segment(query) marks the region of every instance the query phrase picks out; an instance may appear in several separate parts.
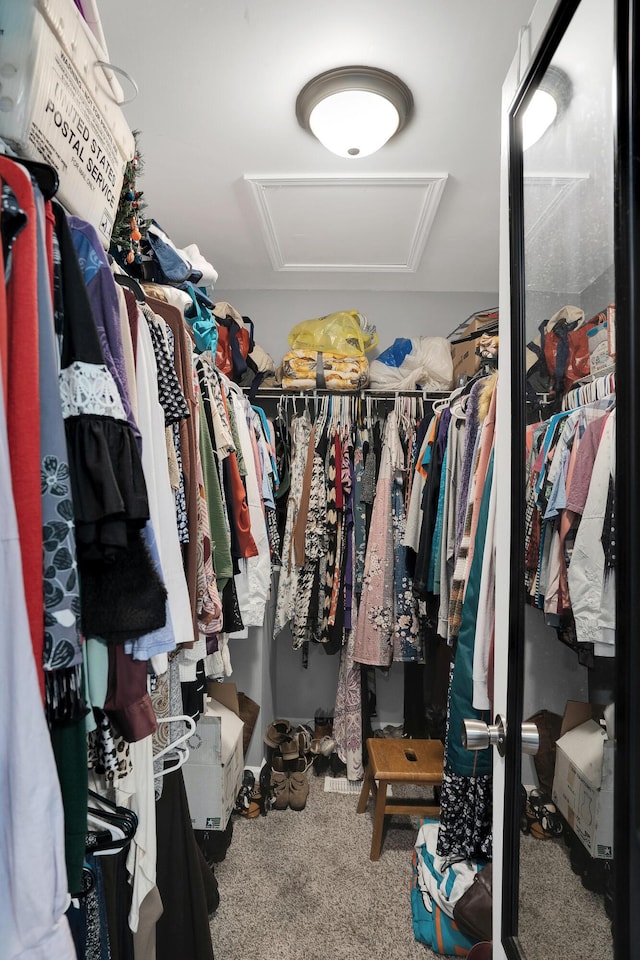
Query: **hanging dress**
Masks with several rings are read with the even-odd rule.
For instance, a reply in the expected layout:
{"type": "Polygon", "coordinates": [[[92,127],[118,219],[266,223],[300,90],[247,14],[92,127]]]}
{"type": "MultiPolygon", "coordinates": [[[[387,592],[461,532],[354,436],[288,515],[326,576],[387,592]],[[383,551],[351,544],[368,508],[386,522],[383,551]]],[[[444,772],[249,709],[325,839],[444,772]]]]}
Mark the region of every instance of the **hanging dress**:
{"type": "Polygon", "coordinates": [[[393,659],[397,661],[412,662],[420,662],[424,659],[418,619],[418,607],[413,588],[413,580],[408,567],[407,548],[404,544],[406,528],[404,452],[401,444],[396,415],[390,415],[390,428],[392,432],[393,468],[391,499],[391,507],[393,530],[394,568],[394,585],[393,600],[394,604],[393,627],[393,659]]]}
{"type": "Polygon", "coordinates": [[[282,565],[279,578],[274,627],[274,636],[281,632],[285,625],[294,617],[299,569],[295,562],[293,538],[293,531],[298,512],[311,430],[311,424],[308,414],[294,419],[291,425],[292,455],[290,485],[285,526],[282,542],[282,565]]]}
{"type": "Polygon", "coordinates": [[[466,751],[462,746],[460,732],[463,718],[468,717],[491,723],[490,711],[476,711],[473,706],[473,660],[479,596],[493,475],[493,453],[488,466],[479,513],[473,558],[462,611],[460,632],[458,637],[455,658],[451,667],[446,730],[445,761],[441,794],[441,810],[437,853],[441,856],[472,858],[492,857],[492,751],[466,751]]]}
{"type": "Polygon", "coordinates": [[[386,421],[381,452],[381,464],[377,482],[365,562],[361,600],[357,618],[354,652],[354,659],[360,663],[376,666],[389,667],[393,652],[393,600],[394,580],[393,573],[394,543],[391,516],[391,495],[394,455],[391,445],[393,430],[391,423],[394,416],[390,415],[386,421]]]}

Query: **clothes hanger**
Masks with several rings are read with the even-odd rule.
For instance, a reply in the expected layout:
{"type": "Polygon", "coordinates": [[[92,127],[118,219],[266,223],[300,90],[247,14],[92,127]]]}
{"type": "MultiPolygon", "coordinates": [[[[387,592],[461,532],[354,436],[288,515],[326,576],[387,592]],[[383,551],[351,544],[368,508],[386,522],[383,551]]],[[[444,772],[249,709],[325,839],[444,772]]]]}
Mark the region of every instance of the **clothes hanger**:
{"type": "Polygon", "coordinates": [[[87,811],[87,822],[94,826],[100,831],[105,831],[109,832],[112,840],[130,840],[135,834],[138,822],[137,816],[130,810],[126,808],[118,808],[120,812],[116,813],[98,808],[89,807],[87,811]]]}
{"type": "Polygon", "coordinates": [[[59,186],[59,177],[55,168],[49,164],[16,156],[5,154],[7,157],[25,168],[37,185],[45,200],[51,200],[57,193],[59,186]]]}
{"type": "MultiPolygon", "coordinates": [[[[88,828],[86,838],[86,850],[97,856],[113,855],[125,850],[129,845],[137,829],[138,819],[134,812],[126,808],[116,807],[118,814],[109,809],[89,807],[87,813],[87,822],[88,828]]],[[[110,808],[112,803],[107,800],[106,805],[110,808]]],[[[98,797],[101,801],[106,798],[98,797]]]]}
{"type": "Polygon", "coordinates": [[[90,807],[87,812],[87,824],[96,830],[90,831],[109,835],[110,840],[117,841],[122,841],[130,839],[122,825],[114,820],[103,817],[92,809],[90,807]]]}
{"type": "Polygon", "coordinates": [[[131,290],[134,294],[138,303],[147,303],[143,289],[137,280],[125,274],[117,273],[113,273],[114,280],[121,286],[125,287],[131,290]]]}
{"type": "Polygon", "coordinates": [[[94,800],[99,805],[98,808],[92,806],[88,808],[105,818],[110,817],[118,823],[123,821],[128,825],[124,828],[129,831],[132,837],[137,828],[138,822],[137,814],[132,809],[117,805],[114,801],[90,788],[88,790],[88,797],[94,800]]]}
{"type": "Polygon", "coordinates": [[[153,758],[154,763],[161,758],[169,756],[177,756],[177,762],[169,766],[163,765],[162,769],[154,774],[154,779],[159,779],[165,776],[165,775],[178,769],[188,760],[190,752],[186,742],[192,736],[196,729],[196,724],[191,716],[185,715],[174,716],[157,718],[158,724],[164,723],[181,722],[185,723],[188,729],[180,736],[156,753],[153,758]]]}
{"type": "MultiPolygon", "coordinates": [[[[170,773],[174,772],[186,763],[189,757],[189,749],[186,747],[177,747],[172,752],[177,757],[176,762],[170,765],[164,765],[163,768],[154,774],[154,779],[160,779],[170,773]]],[[[168,757],[172,757],[172,753],[165,755],[168,757]]]]}
{"type": "Polygon", "coordinates": [[[196,729],[196,724],[191,716],[185,715],[178,715],[174,716],[157,718],[158,724],[165,723],[180,722],[184,722],[188,728],[186,732],[153,755],[154,762],[188,741],[194,733],[196,729]]]}

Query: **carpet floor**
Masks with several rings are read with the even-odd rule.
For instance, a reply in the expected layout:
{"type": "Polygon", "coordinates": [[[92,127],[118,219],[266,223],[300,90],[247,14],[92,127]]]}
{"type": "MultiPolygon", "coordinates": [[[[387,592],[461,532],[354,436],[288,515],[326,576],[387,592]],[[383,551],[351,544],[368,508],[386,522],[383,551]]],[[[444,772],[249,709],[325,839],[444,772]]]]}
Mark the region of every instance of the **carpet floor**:
{"type": "MultiPolygon", "coordinates": [[[[411,858],[417,831],[417,819],[406,816],[392,817],[386,831],[380,861],[369,861],[372,827],[372,800],[363,815],[356,815],[358,794],[324,793],[324,779],[310,774],[310,795],[304,811],[272,811],[266,816],[249,820],[234,815],[234,833],[225,860],[214,867],[220,890],[220,905],[210,924],[215,960],[433,960],[437,955],[413,938],[410,901],[411,858]]],[[[571,870],[564,841],[543,841],[522,837],[520,916],[521,941],[527,960],[612,960],[611,926],[605,914],[602,898],[585,889],[571,870]]]]}
{"type": "Polygon", "coordinates": [[[235,816],[233,839],[224,861],[214,867],[220,890],[220,905],[211,923],[212,939],[216,960],[415,960],[429,960],[436,955],[413,939],[410,899],[411,857],[417,831],[410,817],[398,816],[390,820],[379,862],[369,860],[372,829],[372,800],[364,814],[356,815],[358,796],[324,792],[323,778],[310,774],[310,795],[304,811],[270,811],[267,816],[249,820],[235,816]]]}

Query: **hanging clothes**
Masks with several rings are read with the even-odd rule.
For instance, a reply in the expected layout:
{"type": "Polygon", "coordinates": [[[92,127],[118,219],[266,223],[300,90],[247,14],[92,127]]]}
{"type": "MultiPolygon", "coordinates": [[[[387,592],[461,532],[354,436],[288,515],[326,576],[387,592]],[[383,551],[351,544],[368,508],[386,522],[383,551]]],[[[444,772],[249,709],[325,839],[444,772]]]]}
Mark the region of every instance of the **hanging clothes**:
{"type": "Polygon", "coordinates": [[[0,676],[0,716],[3,730],[11,732],[0,755],[0,799],[3,821],[0,844],[0,941],[10,957],[29,955],[45,960],[75,960],[76,955],[65,912],[69,902],[65,861],[63,808],[59,780],[41,701],[37,672],[32,649],[25,594],[22,582],[19,531],[12,491],[4,393],[0,390],[0,603],[3,613],[3,628],[0,641],[3,666],[0,676]],[[31,706],[20,711],[20,721],[16,722],[17,703],[31,706]]]}
{"type": "Polygon", "coordinates": [[[473,662],[479,591],[493,474],[493,455],[487,469],[478,521],[474,557],[469,575],[455,657],[451,670],[445,749],[445,764],[441,796],[441,810],[437,849],[438,855],[446,857],[452,855],[474,859],[492,856],[492,794],[491,779],[492,757],[491,751],[465,751],[462,745],[459,734],[464,717],[474,717],[488,723],[492,721],[489,712],[476,711],[473,706],[473,662]]]}
{"type": "Polygon", "coordinates": [[[391,511],[391,493],[393,468],[397,455],[396,449],[397,435],[390,415],[386,421],[380,470],[377,481],[373,512],[369,534],[360,606],[358,612],[354,650],[354,659],[361,663],[379,666],[389,666],[393,653],[393,606],[394,584],[393,554],[394,550],[391,511]]]}
{"type": "Polygon", "coordinates": [[[293,539],[293,532],[299,509],[307,454],[311,432],[311,423],[308,415],[295,418],[291,425],[291,477],[285,528],[282,543],[282,564],[280,572],[274,628],[275,637],[293,617],[295,613],[295,601],[299,575],[299,568],[295,562],[295,551],[293,539]]]}

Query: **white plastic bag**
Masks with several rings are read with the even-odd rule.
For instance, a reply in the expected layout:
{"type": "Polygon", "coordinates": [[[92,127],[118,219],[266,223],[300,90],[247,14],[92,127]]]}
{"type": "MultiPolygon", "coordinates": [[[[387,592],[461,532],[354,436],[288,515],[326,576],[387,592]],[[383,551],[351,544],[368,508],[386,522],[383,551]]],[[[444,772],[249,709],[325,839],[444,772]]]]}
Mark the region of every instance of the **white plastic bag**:
{"type": "Polygon", "coordinates": [[[426,390],[443,391],[451,389],[453,377],[453,368],[450,342],[442,337],[411,337],[412,349],[404,358],[399,366],[390,366],[378,358],[370,363],[370,389],[396,391],[420,389],[426,390]]]}

